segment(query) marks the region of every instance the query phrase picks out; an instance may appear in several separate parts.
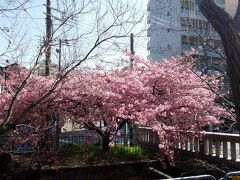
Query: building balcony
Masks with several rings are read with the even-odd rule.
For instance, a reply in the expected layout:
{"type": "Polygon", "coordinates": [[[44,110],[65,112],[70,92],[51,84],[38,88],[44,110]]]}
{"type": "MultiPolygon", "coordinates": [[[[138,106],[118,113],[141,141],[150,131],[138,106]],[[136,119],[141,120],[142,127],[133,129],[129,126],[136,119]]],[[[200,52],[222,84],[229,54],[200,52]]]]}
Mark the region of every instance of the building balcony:
{"type": "Polygon", "coordinates": [[[147,24],[150,24],[151,22],[151,21],[150,18],[151,20],[150,16],[151,18],[150,13],[147,17],[147,24]]]}
{"type": "Polygon", "coordinates": [[[158,6],[158,2],[154,0],[149,0],[148,4],[147,5],[147,11],[152,11],[157,8],[155,7],[158,6]]]}
{"type": "Polygon", "coordinates": [[[151,37],[151,32],[148,28],[147,33],[147,37],[151,37]]]}
{"type": "Polygon", "coordinates": [[[151,11],[151,3],[150,5],[151,1],[152,0],[149,0],[148,4],[147,5],[147,11],[151,11]]]}
{"type": "Polygon", "coordinates": [[[147,42],[147,50],[151,50],[152,44],[150,40],[147,42]]]}

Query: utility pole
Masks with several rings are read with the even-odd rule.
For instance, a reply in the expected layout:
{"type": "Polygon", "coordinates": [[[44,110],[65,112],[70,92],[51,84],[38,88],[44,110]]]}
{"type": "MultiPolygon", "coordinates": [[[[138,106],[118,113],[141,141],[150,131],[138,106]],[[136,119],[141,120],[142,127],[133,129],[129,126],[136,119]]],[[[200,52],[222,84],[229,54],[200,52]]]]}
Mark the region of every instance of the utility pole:
{"type": "MultiPolygon", "coordinates": [[[[56,135],[55,133],[56,143],[56,150],[60,149],[59,148],[59,136],[61,132],[60,126],[59,122],[60,124],[60,116],[59,114],[56,115],[55,128],[56,132],[55,130],[56,135]]],[[[60,48],[56,49],[56,51],[59,55],[58,70],[60,74],[61,68],[61,56],[62,48],[61,50],[62,46],[62,41],[63,40],[59,39],[59,47],[60,48]]]]}
{"type": "Polygon", "coordinates": [[[52,28],[51,11],[51,2],[50,0],[46,0],[46,31],[45,48],[45,74],[46,76],[50,75],[50,70],[49,65],[51,61],[51,51],[52,35],[52,28]]]}
{"type": "Polygon", "coordinates": [[[56,50],[56,51],[59,55],[58,69],[59,73],[61,70],[61,54],[62,50],[61,49],[62,45],[62,41],[63,40],[59,39],[59,49],[56,50]]]}
{"type": "MultiPolygon", "coordinates": [[[[134,49],[134,36],[132,32],[130,35],[130,47],[131,55],[134,55],[135,54],[134,49]]],[[[133,66],[133,59],[131,56],[130,63],[130,67],[132,70],[133,66]]]]}
{"type": "MultiPolygon", "coordinates": [[[[130,121],[128,125],[129,129],[129,134],[130,142],[130,146],[133,146],[133,123],[131,122],[130,121]]],[[[130,47],[131,55],[132,56],[135,54],[134,49],[134,36],[132,32],[130,35],[130,47]]],[[[133,60],[135,60],[131,57],[130,60],[130,68],[133,69],[133,60]]]]}
{"type": "MultiPolygon", "coordinates": [[[[45,76],[49,76],[50,74],[50,67],[49,67],[51,60],[51,52],[52,34],[52,28],[51,11],[51,0],[46,0],[46,29],[45,42],[44,46],[45,44],[45,76]]],[[[50,132],[47,132],[47,134],[44,134],[44,138],[42,140],[45,144],[46,148],[47,147],[50,145],[46,143],[48,140],[49,137],[48,133],[50,132]]],[[[50,122],[51,119],[56,119],[56,117],[53,113],[52,115],[46,115],[46,121],[50,122]]],[[[57,145],[58,147],[58,143],[55,143],[55,148],[54,146],[55,150],[57,145]]]]}

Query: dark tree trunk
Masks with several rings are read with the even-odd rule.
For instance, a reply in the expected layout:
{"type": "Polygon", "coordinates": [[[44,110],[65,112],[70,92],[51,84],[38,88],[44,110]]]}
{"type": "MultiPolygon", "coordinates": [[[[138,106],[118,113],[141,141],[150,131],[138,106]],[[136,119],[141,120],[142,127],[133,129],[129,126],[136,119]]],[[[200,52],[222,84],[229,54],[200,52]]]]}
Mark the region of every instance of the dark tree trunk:
{"type": "Polygon", "coordinates": [[[9,171],[10,171],[12,162],[12,158],[10,154],[6,152],[0,152],[0,160],[1,164],[0,169],[0,173],[5,173],[9,171]]]}
{"type": "Polygon", "coordinates": [[[60,116],[59,113],[56,117],[56,125],[55,129],[56,127],[55,131],[56,129],[55,140],[55,150],[58,151],[59,149],[59,143],[61,130],[60,125],[60,116]]]}
{"type": "Polygon", "coordinates": [[[102,138],[102,144],[103,152],[105,153],[109,153],[110,149],[110,145],[109,147],[110,141],[110,135],[109,134],[105,134],[102,138]]]}
{"type": "MultiPolygon", "coordinates": [[[[95,126],[92,122],[87,122],[89,123],[83,123],[87,126],[86,127],[92,130],[94,130],[101,136],[102,140],[102,148],[104,153],[109,153],[110,149],[110,135],[111,133],[107,131],[102,131],[101,128],[95,126]]],[[[117,130],[119,130],[130,120],[128,119],[118,119],[121,120],[118,124],[117,130]]],[[[104,126],[108,126],[107,125],[104,121],[104,126]]]]}
{"type": "Polygon", "coordinates": [[[240,48],[239,21],[240,11],[239,7],[235,17],[236,18],[233,18],[227,13],[222,9],[215,4],[213,0],[196,0],[200,9],[204,15],[216,30],[219,34],[222,40],[226,56],[228,72],[228,77],[229,75],[234,101],[236,114],[237,116],[237,121],[240,122],[240,48]]]}

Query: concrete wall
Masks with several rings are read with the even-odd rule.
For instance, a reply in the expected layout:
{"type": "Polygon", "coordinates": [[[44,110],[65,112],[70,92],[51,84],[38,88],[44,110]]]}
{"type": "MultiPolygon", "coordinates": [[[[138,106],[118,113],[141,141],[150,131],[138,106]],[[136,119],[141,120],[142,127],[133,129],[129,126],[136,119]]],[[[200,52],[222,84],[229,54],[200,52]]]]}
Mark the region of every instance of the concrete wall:
{"type": "Polygon", "coordinates": [[[148,48],[150,52],[150,56],[147,58],[154,60],[160,60],[163,58],[167,58],[171,56],[174,54],[179,53],[179,47],[181,44],[181,35],[179,31],[181,27],[180,26],[180,15],[179,17],[180,9],[180,2],[179,0],[171,1],[167,0],[163,0],[160,2],[156,0],[150,0],[149,3],[148,8],[149,12],[148,21],[149,25],[148,34],[150,35],[150,39],[148,43],[148,48]]]}

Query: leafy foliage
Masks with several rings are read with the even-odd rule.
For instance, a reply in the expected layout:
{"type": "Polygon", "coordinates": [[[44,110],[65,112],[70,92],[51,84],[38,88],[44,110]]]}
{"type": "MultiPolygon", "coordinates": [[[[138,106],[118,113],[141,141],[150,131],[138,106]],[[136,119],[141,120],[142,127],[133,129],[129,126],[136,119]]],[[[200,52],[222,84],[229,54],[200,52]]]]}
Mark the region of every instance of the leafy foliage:
{"type": "Polygon", "coordinates": [[[145,150],[139,146],[130,146],[118,145],[110,148],[110,150],[109,154],[105,154],[101,149],[101,146],[96,144],[92,145],[88,145],[84,144],[83,145],[71,144],[64,144],[66,145],[61,145],[60,150],[61,157],[65,157],[67,154],[67,157],[72,157],[78,154],[77,158],[79,162],[77,163],[84,162],[90,162],[92,163],[100,161],[107,160],[107,162],[136,160],[144,159],[147,155],[145,150]]]}

